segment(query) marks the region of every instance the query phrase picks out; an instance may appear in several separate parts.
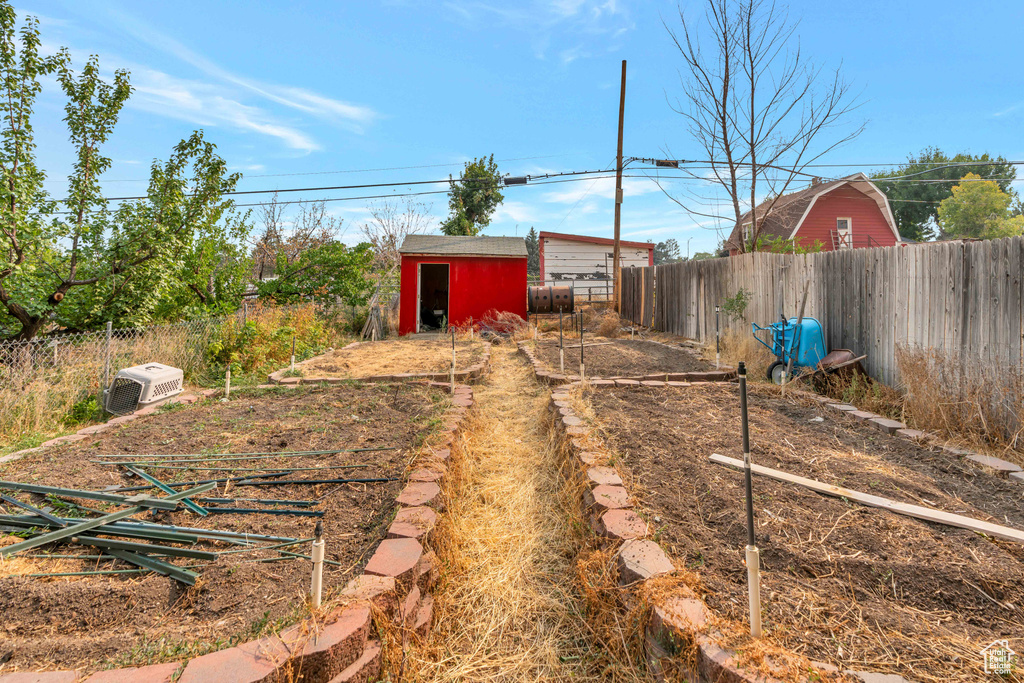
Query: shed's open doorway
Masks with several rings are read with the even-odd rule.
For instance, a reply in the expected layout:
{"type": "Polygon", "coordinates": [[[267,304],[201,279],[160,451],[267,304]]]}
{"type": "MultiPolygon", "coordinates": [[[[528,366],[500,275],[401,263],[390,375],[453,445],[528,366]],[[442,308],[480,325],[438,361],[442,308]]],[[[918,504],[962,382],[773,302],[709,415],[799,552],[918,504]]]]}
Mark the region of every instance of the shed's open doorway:
{"type": "Polygon", "coordinates": [[[449,318],[449,264],[442,264],[420,263],[419,267],[418,290],[418,309],[417,332],[440,330],[448,324],[449,318]]]}

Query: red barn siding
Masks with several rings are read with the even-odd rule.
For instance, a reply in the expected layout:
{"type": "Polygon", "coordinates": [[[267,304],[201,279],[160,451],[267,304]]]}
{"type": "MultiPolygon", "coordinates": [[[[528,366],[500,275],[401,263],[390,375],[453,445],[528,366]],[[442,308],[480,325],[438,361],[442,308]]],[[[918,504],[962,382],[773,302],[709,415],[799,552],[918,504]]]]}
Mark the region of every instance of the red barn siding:
{"type": "Polygon", "coordinates": [[[527,315],[527,258],[521,257],[437,256],[402,255],[401,267],[399,335],[403,335],[415,332],[417,308],[417,265],[421,263],[449,264],[449,320],[452,325],[460,326],[471,320],[479,321],[487,311],[494,309],[515,314],[525,319],[527,315]]]}
{"type": "Polygon", "coordinates": [[[897,240],[882,211],[871,197],[849,186],[844,186],[818,197],[801,226],[795,238],[802,246],[809,247],[818,239],[823,245],[823,251],[833,250],[833,234],[836,230],[836,218],[851,218],[853,245],[858,248],[896,245],[897,240]]]}

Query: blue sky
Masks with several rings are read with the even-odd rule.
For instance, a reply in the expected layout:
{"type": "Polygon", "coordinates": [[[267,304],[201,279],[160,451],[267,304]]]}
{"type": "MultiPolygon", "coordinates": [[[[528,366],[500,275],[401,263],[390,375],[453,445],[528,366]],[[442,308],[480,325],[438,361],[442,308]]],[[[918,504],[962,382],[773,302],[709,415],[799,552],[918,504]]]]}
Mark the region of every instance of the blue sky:
{"type": "MultiPolygon", "coordinates": [[[[174,143],[201,127],[231,165],[245,175],[240,190],[442,179],[471,157],[494,153],[501,171],[516,175],[611,167],[615,153],[620,60],[628,60],[625,155],[701,157],[670,102],[680,95],[679,58],[661,22],[679,27],[677,2],[606,0],[391,2],[184,0],[157,2],[22,0],[15,7],[40,18],[45,48],[69,47],[77,66],[95,52],[105,70],[129,68],[136,89],[105,152],[115,160],[104,184],[108,197],[143,192],[151,160],[166,158],[174,143]],[[422,166],[384,172],[362,170],[422,166]]],[[[960,0],[863,0],[855,4],[797,0],[790,4],[805,55],[826,66],[839,66],[865,102],[856,115],[867,124],[863,135],[822,160],[850,165],[849,173],[900,160],[930,144],[949,151],[988,152],[1016,160],[1024,159],[1024,73],[1017,66],[1024,2],[983,0],[967,5],[960,0]]],[[[605,236],[612,235],[613,180],[508,188],[505,202],[485,234],[524,234],[528,228],[605,236]]],[[[622,238],[658,241],[673,237],[692,252],[710,250],[720,239],[643,177],[626,179],[622,238]]],[[[51,82],[40,99],[36,123],[40,158],[55,196],[61,195],[70,160],[58,89],[51,82]]],[[[329,202],[330,211],[346,221],[348,241],[355,241],[368,201],[329,202]]],[[[439,219],[448,212],[445,194],[419,197],[439,219]]],[[[287,199],[353,196],[361,193],[335,191],[287,195],[287,199]]],[[[700,2],[683,2],[681,7],[699,9],[700,2]]]]}

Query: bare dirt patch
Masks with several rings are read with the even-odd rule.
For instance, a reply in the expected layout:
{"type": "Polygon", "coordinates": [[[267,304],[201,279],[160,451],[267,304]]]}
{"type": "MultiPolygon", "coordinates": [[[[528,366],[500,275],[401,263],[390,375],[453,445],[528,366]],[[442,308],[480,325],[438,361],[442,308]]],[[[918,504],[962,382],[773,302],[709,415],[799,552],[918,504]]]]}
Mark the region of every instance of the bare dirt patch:
{"type": "MultiPolygon", "coordinates": [[[[598,337],[586,340],[583,351],[586,373],[593,377],[630,377],[661,373],[704,372],[715,368],[687,350],[641,340],[616,340],[598,337]]],[[[560,368],[558,339],[534,342],[535,352],[538,358],[549,370],[557,372],[560,368]]],[[[580,351],[578,338],[564,340],[566,372],[578,372],[580,351]]]]}
{"type": "MultiPolygon", "coordinates": [[[[755,476],[754,495],[757,533],[762,555],[762,593],[765,627],[771,643],[841,668],[897,673],[916,681],[979,680],[983,675],[979,651],[996,639],[1009,638],[1014,649],[1024,645],[1019,624],[1024,623],[1024,549],[1017,545],[820,495],[797,486],[755,476]]],[[[712,452],[741,457],[737,386],[733,385],[667,389],[604,389],[589,396],[594,410],[662,544],[684,565],[699,574],[707,603],[735,634],[745,630],[747,601],[743,549],[745,542],[743,474],[707,461],[712,452]]],[[[900,501],[927,506],[1024,529],[1024,487],[903,439],[894,438],[800,398],[781,398],[776,387],[750,387],[750,424],[753,462],[900,501]]]]}
{"type": "MultiPolygon", "coordinates": [[[[256,487],[222,486],[202,496],[321,501],[312,510],[322,511],[328,560],[338,563],[324,567],[327,594],[340,589],[363,565],[387,529],[412,451],[431,431],[448,401],[444,394],[417,384],[385,384],[241,392],[228,403],[210,400],[188,407],[175,407],[75,443],[0,466],[1,479],[94,490],[111,485],[138,486],[117,467],[90,462],[102,454],[163,454],[232,453],[385,448],[381,450],[236,462],[221,459],[201,464],[205,467],[285,468],[361,465],[358,469],[299,470],[285,479],[392,478],[390,482],[256,487]]],[[[311,564],[305,559],[268,560],[282,557],[275,549],[221,555],[211,563],[185,558],[171,559],[178,566],[194,565],[201,578],[191,589],[161,575],[139,574],[34,579],[24,574],[131,567],[108,559],[40,559],[18,555],[0,563],[0,657],[11,656],[0,672],[61,668],[93,669],[180,659],[218,649],[276,630],[305,616],[311,564]]],[[[256,514],[210,514],[205,517],[179,510],[159,517],[161,523],[296,538],[312,537],[315,518],[256,514]]],[[[237,471],[175,470],[155,465],[146,470],[166,483],[235,475],[237,471]]],[[[99,555],[100,550],[75,546],[45,546],[22,555],[64,554],[99,555]]],[[[246,547],[203,540],[195,548],[220,552],[246,547]]],[[[203,507],[261,507],[241,500],[232,504],[207,504],[203,507]]],[[[39,496],[18,495],[40,507],[49,502],[39,496]]],[[[309,542],[283,550],[308,555],[309,542]]],[[[94,509],[105,509],[101,501],[74,501],[94,509]]],[[[2,545],[19,540],[0,534],[2,545]]],[[[22,514],[9,506],[6,514],[22,514]]]]}
{"type": "MultiPolygon", "coordinates": [[[[428,373],[447,372],[451,364],[451,339],[439,340],[389,340],[363,343],[351,348],[336,350],[302,363],[299,368],[305,377],[330,377],[353,378],[402,373],[428,373]]],[[[456,371],[461,371],[478,362],[483,357],[484,347],[483,342],[456,341],[456,371]]]]}

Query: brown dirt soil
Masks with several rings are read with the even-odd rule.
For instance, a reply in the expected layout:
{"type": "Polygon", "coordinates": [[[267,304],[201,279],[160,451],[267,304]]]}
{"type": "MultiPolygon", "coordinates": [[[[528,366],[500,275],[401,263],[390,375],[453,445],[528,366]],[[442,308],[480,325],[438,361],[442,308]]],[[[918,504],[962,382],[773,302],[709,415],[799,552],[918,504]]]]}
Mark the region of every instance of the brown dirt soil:
{"type": "MultiPolygon", "coordinates": [[[[996,639],[1007,638],[1018,652],[1024,645],[1024,549],[1017,545],[824,496],[792,484],[755,476],[754,489],[757,541],[761,550],[763,617],[769,641],[799,654],[843,668],[897,673],[917,682],[978,680],[984,677],[979,651],[996,639]]],[[[742,649],[747,619],[743,474],[707,461],[712,452],[741,458],[738,387],[726,385],[675,389],[600,390],[590,396],[593,408],[659,540],[681,564],[700,574],[706,600],[735,646],[742,649]]],[[[1004,480],[944,453],[931,451],[798,397],[781,397],[776,386],[750,386],[749,407],[752,458],[757,464],[909,503],[914,503],[1024,529],[1024,485],[1004,480]]]]}
{"type": "MultiPolygon", "coordinates": [[[[648,341],[618,340],[597,337],[585,339],[585,344],[602,344],[593,346],[586,345],[583,351],[586,374],[591,377],[630,377],[661,373],[699,372],[712,370],[713,366],[701,360],[694,354],[682,348],[674,348],[648,341]]],[[[557,337],[553,340],[547,339],[535,344],[535,351],[539,360],[556,373],[559,369],[559,350],[557,337]]],[[[567,373],[578,373],[580,351],[578,339],[564,340],[565,350],[565,365],[567,373]]]]}
{"type": "MultiPolygon", "coordinates": [[[[0,479],[95,490],[114,484],[133,486],[141,483],[122,474],[119,467],[89,462],[101,454],[152,454],[241,453],[393,447],[398,449],[245,461],[217,461],[203,464],[212,467],[310,467],[359,463],[366,468],[299,471],[284,479],[395,478],[393,482],[218,488],[202,496],[322,501],[312,509],[323,511],[327,558],[341,565],[324,565],[326,597],[341,589],[368,559],[390,521],[412,451],[428,435],[448,401],[446,395],[418,384],[381,384],[308,389],[253,390],[234,394],[230,404],[210,399],[189,407],[175,406],[76,443],[38,453],[0,467],[0,479]]],[[[59,572],[130,567],[120,561],[14,558],[0,562],[0,658],[11,655],[0,671],[66,668],[97,669],[187,658],[272,632],[305,616],[310,569],[308,560],[253,561],[281,556],[271,549],[222,555],[213,563],[174,557],[176,566],[198,565],[199,581],[191,588],[155,574],[49,578],[18,576],[34,572],[59,572]]],[[[169,524],[297,538],[311,538],[316,518],[259,514],[210,514],[205,517],[177,510],[158,519],[169,524]]],[[[222,477],[236,473],[166,469],[155,466],[147,471],[166,482],[222,477]]],[[[63,544],[26,551],[25,555],[56,554],[100,554],[98,549],[63,544]]],[[[242,546],[200,540],[196,548],[218,551],[238,549],[242,546]]],[[[17,497],[42,507],[46,500],[23,493],[17,497]]],[[[309,555],[309,543],[283,549],[309,555]]],[[[103,502],[78,500],[88,508],[103,509],[103,502]]],[[[256,504],[240,501],[223,507],[255,508],[256,504]]],[[[0,534],[0,545],[19,540],[0,534]]]]}
{"type": "MultiPolygon", "coordinates": [[[[376,375],[407,373],[427,373],[448,372],[451,362],[451,341],[447,340],[389,340],[363,343],[351,349],[339,349],[303,363],[297,367],[305,377],[365,377],[376,375]]],[[[456,341],[456,370],[463,370],[479,361],[483,357],[484,344],[480,342],[456,341]]]]}

